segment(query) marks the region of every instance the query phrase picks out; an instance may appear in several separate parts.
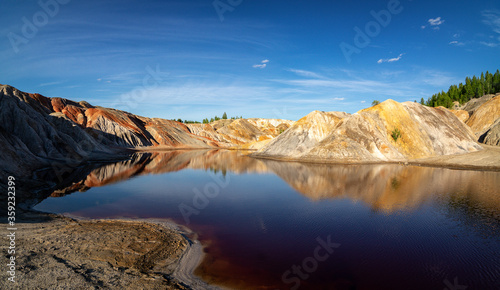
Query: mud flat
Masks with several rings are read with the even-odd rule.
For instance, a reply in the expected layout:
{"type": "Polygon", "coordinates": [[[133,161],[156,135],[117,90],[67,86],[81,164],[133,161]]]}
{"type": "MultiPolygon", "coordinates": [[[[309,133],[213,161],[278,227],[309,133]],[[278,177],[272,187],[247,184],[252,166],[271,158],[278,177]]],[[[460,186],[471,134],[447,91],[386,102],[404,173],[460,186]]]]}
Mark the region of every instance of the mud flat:
{"type": "MultiPolygon", "coordinates": [[[[131,289],[218,289],[195,277],[192,273],[204,256],[200,243],[192,238],[194,234],[168,221],[106,220],[80,220],[59,215],[30,211],[19,215],[16,222],[16,285],[9,281],[7,271],[0,271],[0,289],[27,289],[35,287],[41,289],[114,289],[118,288],[131,289]]],[[[7,253],[9,245],[5,241],[0,247],[2,253],[0,264],[6,265],[10,256],[7,253]]],[[[7,224],[1,223],[2,228],[7,228],[7,224]]]]}

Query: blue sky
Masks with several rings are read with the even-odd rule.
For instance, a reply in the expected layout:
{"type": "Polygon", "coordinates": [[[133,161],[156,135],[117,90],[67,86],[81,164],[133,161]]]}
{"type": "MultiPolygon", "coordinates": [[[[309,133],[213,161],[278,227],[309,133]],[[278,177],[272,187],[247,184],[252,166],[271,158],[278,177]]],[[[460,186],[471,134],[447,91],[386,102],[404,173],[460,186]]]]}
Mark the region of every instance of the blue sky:
{"type": "Polygon", "coordinates": [[[14,86],[21,90],[53,97],[63,97],[78,101],[85,100],[95,105],[119,108],[142,116],[198,120],[227,112],[229,116],[298,119],[313,110],[354,112],[367,107],[376,99],[381,101],[389,98],[399,101],[420,100],[463,80],[467,76],[477,75],[486,70],[493,72],[500,68],[500,4],[499,0],[483,1],[434,1],[420,0],[360,1],[279,1],[243,0],[139,1],[49,0],[33,1],[6,0],[1,3],[0,40],[0,83],[14,86]]]}

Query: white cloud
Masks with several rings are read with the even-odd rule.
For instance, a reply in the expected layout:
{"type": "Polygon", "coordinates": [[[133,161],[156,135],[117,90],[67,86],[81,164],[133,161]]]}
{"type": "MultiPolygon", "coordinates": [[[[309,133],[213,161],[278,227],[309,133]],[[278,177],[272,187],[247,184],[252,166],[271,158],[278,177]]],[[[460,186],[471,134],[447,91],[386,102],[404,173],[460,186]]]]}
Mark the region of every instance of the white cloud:
{"type": "Polygon", "coordinates": [[[451,45],[460,46],[464,46],[465,44],[465,43],[457,41],[452,41],[448,43],[451,45]]]}
{"type": "Polygon", "coordinates": [[[253,68],[261,68],[262,69],[266,67],[268,65],[264,63],[265,64],[259,64],[253,65],[253,68]]]}
{"type": "MultiPolygon", "coordinates": [[[[427,21],[434,31],[435,30],[439,30],[439,25],[443,24],[445,21],[446,20],[442,20],[441,17],[439,17],[432,19],[432,18],[427,21]]],[[[423,25],[422,24],[421,29],[425,29],[427,26],[428,25],[423,25]]]]}
{"type": "Polygon", "coordinates": [[[288,71],[292,72],[300,76],[312,78],[324,78],[324,77],[314,72],[304,70],[294,69],[288,69],[288,71]]]}
{"type": "Polygon", "coordinates": [[[438,18],[432,19],[432,18],[428,20],[428,23],[432,26],[438,26],[444,23],[445,21],[446,20],[442,20],[441,17],[436,17],[438,18]]]}
{"type": "Polygon", "coordinates": [[[98,78],[97,81],[100,82],[103,80],[100,78],[98,78]]]}
{"type": "Polygon", "coordinates": [[[334,98],[333,99],[333,100],[340,101],[342,101],[346,99],[343,97],[336,97],[334,98]]]}
{"type": "Polygon", "coordinates": [[[366,103],[366,101],[364,100],[362,101],[360,102],[362,103],[366,103]]]}
{"type": "Polygon", "coordinates": [[[267,64],[268,62],[269,64],[269,60],[267,59],[264,60],[263,61],[262,59],[261,64],[256,64],[251,67],[255,68],[259,68],[261,69],[266,68],[267,64]]]}
{"type": "Polygon", "coordinates": [[[402,58],[403,54],[402,52],[398,57],[387,59],[380,59],[376,62],[380,64],[384,62],[394,62],[398,61],[402,58]]]}

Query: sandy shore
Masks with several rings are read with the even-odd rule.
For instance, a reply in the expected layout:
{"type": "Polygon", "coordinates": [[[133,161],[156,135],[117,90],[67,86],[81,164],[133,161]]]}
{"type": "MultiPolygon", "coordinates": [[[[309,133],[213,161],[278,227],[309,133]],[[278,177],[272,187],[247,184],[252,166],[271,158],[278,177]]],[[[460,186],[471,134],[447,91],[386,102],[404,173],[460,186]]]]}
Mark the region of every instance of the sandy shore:
{"type": "MultiPolygon", "coordinates": [[[[30,211],[18,215],[16,222],[16,285],[9,281],[7,270],[0,271],[0,289],[83,289],[219,289],[204,282],[192,273],[203,258],[203,251],[199,242],[191,238],[194,234],[187,229],[182,229],[170,221],[102,220],[79,220],[59,215],[30,211]]],[[[4,242],[0,246],[2,253],[0,263],[5,266],[9,262],[8,243],[4,242]]],[[[2,222],[1,226],[6,229],[7,225],[2,222]]]]}
{"type": "Polygon", "coordinates": [[[440,156],[422,159],[410,160],[408,164],[424,166],[443,167],[458,169],[483,170],[500,171],[500,147],[481,144],[484,149],[480,151],[464,154],[440,156]]]}
{"type": "Polygon", "coordinates": [[[259,159],[266,159],[279,161],[292,162],[314,163],[323,164],[347,165],[390,164],[397,164],[423,166],[470,170],[477,170],[500,171],[500,147],[481,144],[484,149],[480,151],[470,153],[453,155],[447,155],[403,161],[371,161],[349,160],[334,160],[315,158],[297,158],[269,156],[249,152],[248,156],[259,159]]]}

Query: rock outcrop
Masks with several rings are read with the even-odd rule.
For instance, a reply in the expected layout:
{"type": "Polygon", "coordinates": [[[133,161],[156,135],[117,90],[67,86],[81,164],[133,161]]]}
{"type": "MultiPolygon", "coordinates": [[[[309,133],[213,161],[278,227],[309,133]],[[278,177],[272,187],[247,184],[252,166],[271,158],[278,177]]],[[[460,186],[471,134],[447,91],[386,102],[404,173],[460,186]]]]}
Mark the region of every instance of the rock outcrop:
{"type": "Polygon", "coordinates": [[[2,151],[0,158],[3,171],[13,174],[23,175],[29,173],[31,169],[50,164],[51,162],[69,160],[81,160],[91,158],[96,158],[103,155],[114,153],[112,149],[108,147],[109,142],[100,142],[87,131],[63,115],[52,113],[50,100],[40,95],[34,95],[21,92],[10,86],[0,86],[0,144],[2,151]]]}
{"type": "Polygon", "coordinates": [[[54,98],[52,104],[55,115],[60,112],[67,118],[85,128],[93,129],[99,132],[106,133],[105,137],[114,144],[123,147],[136,147],[157,146],[180,147],[207,148],[217,145],[213,141],[205,138],[201,138],[190,133],[186,125],[179,122],[155,118],[148,118],[139,116],[126,112],[113,109],[98,107],[93,107],[86,104],[75,103],[64,99],[54,98]]]}
{"type": "Polygon", "coordinates": [[[484,102],[473,111],[472,116],[468,119],[466,124],[470,127],[477,137],[479,142],[489,145],[500,145],[500,93],[494,97],[489,97],[492,95],[488,95],[480,99],[486,98],[488,100],[484,102]]]}
{"type": "Polygon", "coordinates": [[[312,148],[318,145],[320,141],[332,133],[341,120],[350,114],[339,112],[330,112],[314,111],[297,121],[294,125],[259,150],[259,154],[267,155],[271,155],[279,157],[300,156],[304,154],[312,148]]]}
{"type": "Polygon", "coordinates": [[[253,118],[249,119],[220,120],[207,124],[189,124],[187,125],[191,133],[200,136],[208,138],[217,142],[222,147],[235,147],[247,149],[251,149],[255,147],[257,143],[275,138],[277,136],[286,130],[296,122],[292,121],[279,119],[266,119],[253,118]]]}
{"type": "Polygon", "coordinates": [[[463,122],[467,122],[470,117],[469,113],[467,111],[463,110],[452,110],[451,112],[456,116],[463,122]]]}
{"type": "Polygon", "coordinates": [[[485,103],[487,102],[496,96],[500,96],[500,93],[499,93],[495,95],[491,94],[485,95],[479,98],[474,98],[462,105],[455,108],[454,109],[468,111],[469,115],[473,115],[476,110],[485,103]]]}
{"type": "Polygon", "coordinates": [[[95,107],[85,102],[75,102],[60,98],[50,98],[37,94],[24,93],[10,86],[2,85],[0,89],[0,145],[2,149],[0,160],[4,173],[22,175],[31,174],[34,169],[55,164],[70,164],[73,168],[85,160],[90,160],[115,158],[120,148],[133,148],[143,146],[157,146],[203,148],[209,148],[218,146],[213,140],[191,134],[185,125],[174,121],[145,118],[122,111],[107,108],[95,107]]]}
{"type": "Polygon", "coordinates": [[[330,113],[314,112],[299,121],[287,131],[256,152],[254,156],[300,160],[335,162],[361,162],[402,161],[433,156],[466,153],[483,149],[475,141],[475,137],[471,130],[452,113],[444,108],[430,108],[413,102],[399,103],[392,100],[388,100],[378,105],[349,116],[339,116],[331,117],[330,113]]]}

